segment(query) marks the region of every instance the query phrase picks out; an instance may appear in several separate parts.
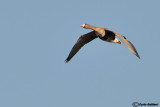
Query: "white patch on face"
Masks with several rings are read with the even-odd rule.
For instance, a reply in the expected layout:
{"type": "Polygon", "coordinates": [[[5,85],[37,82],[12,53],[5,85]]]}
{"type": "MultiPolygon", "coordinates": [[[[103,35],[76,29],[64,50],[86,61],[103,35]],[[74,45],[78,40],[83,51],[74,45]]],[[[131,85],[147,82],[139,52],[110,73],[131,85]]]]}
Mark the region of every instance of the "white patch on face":
{"type": "Polygon", "coordinates": [[[84,29],[85,25],[85,24],[83,24],[82,26],[84,29]]]}

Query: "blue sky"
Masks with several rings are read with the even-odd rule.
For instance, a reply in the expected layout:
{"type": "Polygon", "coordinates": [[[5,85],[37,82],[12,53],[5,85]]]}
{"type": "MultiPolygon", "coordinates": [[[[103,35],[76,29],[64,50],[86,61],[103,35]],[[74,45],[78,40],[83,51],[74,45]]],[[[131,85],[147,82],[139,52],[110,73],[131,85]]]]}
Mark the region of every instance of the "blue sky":
{"type": "Polygon", "coordinates": [[[159,6],[160,2],[159,0],[109,0],[99,0],[95,1],[91,0],[81,0],[77,1],[73,0],[10,0],[4,0],[0,2],[0,60],[0,107],[118,107],[132,107],[132,102],[149,103],[160,103],[160,98],[159,94],[160,87],[159,83],[160,79],[160,72],[159,68],[160,52],[159,48],[160,32],[159,28],[160,22],[159,6]],[[124,44],[121,45],[108,43],[97,39],[83,47],[69,63],[65,65],[64,61],[80,35],[84,34],[90,31],[80,27],[84,22],[94,26],[99,26],[114,30],[125,36],[127,38],[135,45],[141,57],[141,60],[131,53],[124,44]]]}

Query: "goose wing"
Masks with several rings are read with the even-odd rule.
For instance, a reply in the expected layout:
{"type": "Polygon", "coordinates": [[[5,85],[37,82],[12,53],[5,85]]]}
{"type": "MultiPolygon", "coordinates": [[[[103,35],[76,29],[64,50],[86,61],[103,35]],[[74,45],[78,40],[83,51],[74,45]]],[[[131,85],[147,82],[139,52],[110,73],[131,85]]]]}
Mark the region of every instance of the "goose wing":
{"type": "Polygon", "coordinates": [[[73,47],[70,53],[69,54],[69,55],[65,61],[68,62],[71,60],[71,59],[81,48],[82,47],[86,44],[95,39],[96,37],[97,39],[97,36],[95,32],[96,31],[91,31],[93,32],[90,32],[79,37],[79,38],[76,43],[73,47]]]}
{"type": "Polygon", "coordinates": [[[140,59],[140,57],[136,49],[132,43],[128,40],[127,41],[126,37],[123,36],[116,32],[114,32],[119,39],[128,47],[128,49],[140,59]]]}

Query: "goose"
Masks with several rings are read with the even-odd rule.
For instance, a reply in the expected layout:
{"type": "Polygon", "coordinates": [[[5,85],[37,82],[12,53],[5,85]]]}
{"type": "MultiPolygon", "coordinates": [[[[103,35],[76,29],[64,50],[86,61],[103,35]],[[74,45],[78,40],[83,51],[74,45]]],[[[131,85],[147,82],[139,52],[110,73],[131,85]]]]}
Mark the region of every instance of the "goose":
{"type": "Polygon", "coordinates": [[[118,33],[115,31],[113,31],[103,27],[95,27],[88,24],[85,24],[81,25],[82,28],[94,30],[90,32],[79,37],[79,38],[71,50],[71,51],[68,56],[66,60],[65,61],[66,63],[70,61],[72,58],[84,45],[97,38],[99,38],[104,41],[112,43],[122,44],[121,43],[116,37],[118,37],[128,48],[128,49],[140,59],[140,57],[136,49],[132,43],[123,36],[118,33]]]}

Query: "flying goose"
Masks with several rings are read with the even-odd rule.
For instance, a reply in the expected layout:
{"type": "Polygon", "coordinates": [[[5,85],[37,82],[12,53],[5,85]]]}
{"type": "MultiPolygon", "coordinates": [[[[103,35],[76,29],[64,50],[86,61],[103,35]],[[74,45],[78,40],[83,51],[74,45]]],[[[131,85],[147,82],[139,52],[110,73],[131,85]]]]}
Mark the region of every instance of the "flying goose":
{"type": "Polygon", "coordinates": [[[132,43],[123,36],[116,32],[105,28],[103,27],[94,27],[90,25],[86,24],[84,24],[80,26],[87,29],[91,29],[94,30],[90,32],[79,37],[79,38],[76,43],[73,47],[69,55],[65,61],[68,62],[71,60],[71,59],[80,49],[82,47],[86,44],[95,39],[99,37],[101,40],[106,41],[112,43],[116,43],[121,44],[121,42],[115,37],[117,36],[128,48],[128,49],[140,59],[140,57],[136,49],[132,43]]]}

